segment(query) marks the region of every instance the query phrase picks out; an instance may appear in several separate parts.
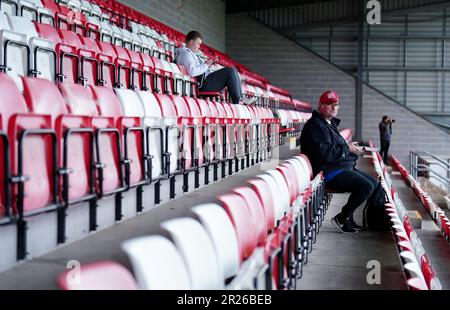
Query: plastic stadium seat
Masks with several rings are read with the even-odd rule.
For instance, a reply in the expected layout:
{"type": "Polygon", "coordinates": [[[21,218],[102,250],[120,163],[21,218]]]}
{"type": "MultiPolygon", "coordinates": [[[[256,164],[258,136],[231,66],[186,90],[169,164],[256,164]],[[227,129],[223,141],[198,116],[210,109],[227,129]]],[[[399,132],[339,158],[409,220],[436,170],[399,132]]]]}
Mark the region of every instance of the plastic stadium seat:
{"type": "Polygon", "coordinates": [[[258,240],[251,213],[246,204],[245,200],[242,196],[235,194],[225,194],[219,196],[218,199],[221,204],[224,208],[232,222],[235,229],[239,246],[240,259],[242,261],[251,256],[257,245],[258,240]]]}
{"type": "Polygon", "coordinates": [[[186,102],[191,116],[195,122],[199,124],[195,131],[195,141],[197,142],[197,146],[194,150],[194,160],[196,157],[198,166],[203,166],[205,160],[203,151],[203,126],[204,124],[202,115],[200,110],[195,99],[190,97],[182,97],[186,102]]]}
{"type": "Polygon", "coordinates": [[[26,254],[25,244],[27,227],[26,218],[39,213],[51,211],[59,208],[58,199],[58,185],[56,181],[57,165],[57,143],[55,133],[52,129],[52,120],[50,115],[44,116],[27,113],[28,107],[22,95],[11,78],[4,74],[0,74],[0,91],[5,101],[0,107],[1,123],[1,128],[7,129],[7,133],[10,147],[10,169],[11,177],[10,182],[12,190],[11,201],[12,212],[20,219],[18,227],[18,259],[23,259],[26,254]],[[26,156],[22,154],[31,154],[34,156],[26,156]]]}
{"type": "Polygon", "coordinates": [[[205,204],[193,207],[192,211],[198,216],[200,221],[211,238],[217,253],[218,262],[224,273],[225,279],[228,279],[235,276],[239,270],[239,250],[238,243],[233,224],[222,207],[216,204],[205,204]]]}
{"type": "Polygon", "coordinates": [[[288,187],[290,195],[290,205],[292,205],[299,195],[300,194],[298,180],[294,174],[293,170],[294,170],[293,166],[288,163],[286,163],[276,167],[277,170],[281,172],[288,187]]]}
{"type": "Polygon", "coordinates": [[[252,188],[248,187],[237,187],[232,192],[237,194],[243,197],[246,203],[246,204],[250,211],[254,225],[258,244],[264,244],[267,238],[268,231],[267,222],[265,215],[264,208],[261,203],[257,194],[252,188]]]}
{"type": "Polygon", "coordinates": [[[176,109],[177,115],[179,118],[178,122],[181,127],[181,136],[182,148],[181,150],[182,154],[181,158],[183,162],[182,167],[183,170],[189,169],[193,167],[194,150],[201,146],[198,141],[194,141],[194,134],[196,125],[194,120],[191,116],[188,106],[185,100],[181,96],[170,96],[170,97],[174,104],[176,109]]]}
{"type": "Polygon", "coordinates": [[[283,218],[286,208],[289,203],[289,198],[287,195],[283,195],[279,196],[281,194],[281,190],[274,178],[270,175],[265,173],[264,174],[260,174],[255,177],[261,179],[266,182],[269,187],[270,191],[270,197],[271,197],[275,212],[275,220],[277,223],[283,218]]]}
{"type": "Polygon", "coordinates": [[[265,216],[267,229],[272,232],[276,225],[274,203],[275,205],[273,194],[268,184],[263,179],[259,178],[255,178],[247,180],[247,181],[258,196],[258,198],[264,209],[265,216]]]}
{"type": "Polygon", "coordinates": [[[58,285],[65,290],[137,290],[138,287],[131,273],[125,268],[116,262],[108,261],[103,261],[81,265],[80,274],[76,274],[77,270],[72,270],[62,273],[58,278],[58,285]]]}
{"type": "MultiPolygon", "coordinates": [[[[148,145],[147,153],[153,157],[152,162],[152,179],[156,179],[162,176],[166,172],[164,151],[165,149],[165,133],[163,129],[162,114],[161,110],[157,102],[157,100],[152,93],[145,91],[135,92],[143,109],[143,122],[148,129],[147,136],[147,147],[148,145]]],[[[134,99],[132,103],[137,105],[137,103],[134,99]]]]}
{"type": "MultiPolygon", "coordinates": [[[[277,186],[278,186],[279,191],[276,195],[277,199],[277,205],[276,209],[283,210],[284,214],[285,213],[289,211],[290,203],[290,196],[288,187],[285,180],[283,176],[279,171],[275,170],[270,170],[265,173],[271,176],[275,181],[277,186]]],[[[257,176],[261,178],[261,175],[257,176]]]]}
{"type": "Polygon", "coordinates": [[[98,46],[101,52],[97,57],[99,58],[99,64],[100,78],[99,83],[100,85],[112,88],[116,86],[116,70],[117,72],[116,61],[117,55],[112,44],[104,42],[97,41],[98,46]]]}
{"type": "Polygon", "coordinates": [[[129,54],[125,48],[120,46],[113,46],[117,56],[115,63],[117,70],[116,87],[123,87],[128,89],[131,85],[132,73],[132,69],[130,66],[130,58],[129,54]]]}
{"type": "MultiPolygon", "coordinates": [[[[64,113],[65,101],[54,84],[48,80],[28,78],[24,78],[24,85],[25,97],[30,110],[36,113],[48,108],[48,97],[53,99],[51,111],[53,111],[54,125],[57,135],[59,141],[66,140],[67,148],[59,148],[59,160],[60,166],[69,171],[67,177],[64,178],[62,193],[63,201],[69,205],[84,201],[93,199],[93,191],[94,181],[90,171],[93,166],[93,138],[90,119],[87,115],[91,110],[94,115],[98,113],[94,103],[86,101],[90,98],[81,98],[71,104],[71,112],[80,116],[70,115],[64,113]],[[67,134],[70,128],[71,134],[67,134]],[[63,114],[57,115],[58,112],[63,114]]],[[[63,89],[63,93],[67,98],[71,91],[77,91],[77,89],[72,89],[68,86],[67,90],[63,89]]]]}
{"type": "MultiPolygon", "coordinates": [[[[61,84],[61,91],[72,114],[84,115],[88,115],[92,117],[92,126],[96,134],[96,167],[97,191],[100,197],[118,192],[124,190],[122,171],[121,137],[113,117],[97,117],[99,113],[92,89],[90,89],[78,84],[67,84],[61,84]]],[[[111,105],[114,103],[108,103],[111,105]]]]}
{"type": "Polygon", "coordinates": [[[161,223],[161,227],[168,231],[175,245],[185,262],[191,278],[192,284],[192,289],[224,289],[224,276],[223,271],[220,267],[218,262],[217,253],[210,237],[207,232],[199,222],[191,218],[178,218],[161,223]]]}
{"type": "Polygon", "coordinates": [[[133,130],[123,129],[128,133],[124,138],[124,150],[125,158],[129,159],[130,161],[128,185],[132,187],[144,184],[147,182],[147,177],[144,159],[145,151],[145,133],[144,129],[140,127],[140,123],[144,120],[145,113],[144,109],[136,93],[130,90],[116,88],[115,91],[120,102],[125,116],[130,117],[134,117],[139,119],[139,125],[135,124],[129,124],[129,128],[133,128],[133,130]]]}
{"type": "Polygon", "coordinates": [[[38,73],[34,69],[35,66],[33,54],[38,52],[35,47],[39,46],[51,48],[51,43],[44,40],[39,39],[35,31],[32,22],[22,17],[14,16],[10,16],[6,14],[0,14],[0,29],[2,29],[0,37],[1,46],[0,51],[0,71],[5,72],[13,79],[20,90],[24,89],[22,88],[20,76],[25,76],[38,73]],[[30,28],[30,31],[26,28],[27,23],[30,28]]]}
{"type": "Polygon", "coordinates": [[[166,144],[165,147],[165,151],[170,157],[170,165],[166,163],[166,173],[171,174],[175,173],[179,168],[178,157],[179,153],[178,140],[179,136],[181,136],[181,130],[178,124],[178,120],[175,107],[173,102],[171,98],[167,95],[155,94],[155,96],[150,98],[155,98],[158,100],[151,104],[159,104],[160,109],[162,114],[162,123],[164,127],[166,144]]]}
{"type": "Polygon", "coordinates": [[[212,114],[208,104],[205,100],[201,99],[196,100],[201,116],[205,117],[205,124],[204,122],[205,130],[205,148],[204,152],[205,152],[206,159],[210,162],[214,161],[214,155],[215,136],[217,127],[216,125],[216,121],[212,114]]]}
{"type": "Polygon", "coordinates": [[[162,236],[153,235],[133,239],[125,241],[122,245],[123,250],[128,254],[132,264],[134,273],[141,289],[156,290],[172,290],[179,289],[183,290],[192,289],[192,283],[185,263],[180,253],[172,242],[168,239],[162,236]]]}

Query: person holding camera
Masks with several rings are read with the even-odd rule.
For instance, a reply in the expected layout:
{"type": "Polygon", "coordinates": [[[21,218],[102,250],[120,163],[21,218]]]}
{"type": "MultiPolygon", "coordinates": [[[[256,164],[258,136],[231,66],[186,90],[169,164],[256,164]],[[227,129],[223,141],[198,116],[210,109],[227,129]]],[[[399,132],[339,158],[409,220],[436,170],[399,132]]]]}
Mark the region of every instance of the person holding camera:
{"type": "Polygon", "coordinates": [[[392,124],[396,121],[385,114],[382,118],[382,120],[379,125],[380,139],[380,146],[381,144],[380,153],[381,157],[382,155],[383,161],[386,165],[388,161],[388,153],[390,145],[391,138],[392,132],[392,124]]]}
{"type": "MultiPolygon", "coordinates": [[[[240,98],[242,97],[241,80],[236,68],[232,67],[226,67],[216,71],[213,70],[213,67],[218,60],[218,58],[210,59],[205,62],[198,54],[203,38],[199,32],[195,31],[191,31],[186,35],[185,46],[177,49],[176,52],[176,63],[185,67],[189,76],[196,77],[199,86],[199,90],[205,92],[216,92],[221,91],[226,87],[234,104],[239,104],[240,98]]],[[[250,101],[244,103],[248,104],[253,103],[250,101]]]]}

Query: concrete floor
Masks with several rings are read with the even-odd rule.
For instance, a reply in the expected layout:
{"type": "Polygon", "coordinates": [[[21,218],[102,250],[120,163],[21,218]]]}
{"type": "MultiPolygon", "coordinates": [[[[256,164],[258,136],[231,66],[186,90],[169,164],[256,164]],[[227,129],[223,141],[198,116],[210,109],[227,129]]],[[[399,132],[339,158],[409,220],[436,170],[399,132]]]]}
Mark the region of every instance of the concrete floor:
{"type": "MultiPolygon", "coordinates": [[[[24,262],[9,270],[0,274],[0,289],[6,290],[27,289],[58,289],[56,282],[57,275],[64,271],[68,261],[75,260],[84,263],[108,259],[116,261],[131,269],[130,265],[125,255],[120,249],[121,242],[134,237],[158,232],[161,221],[180,216],[189,215],[190,207],[201,203],[214,201],[216,196],[242,184],[247,179],[269,168],[266,163],[262,167],[258,165],[229,178],[174,200],[162,206],[149,211],[129,220],[122,222],[79,241],[60,248],[48,254],[30,261],[24,262]]],[[[298,282],[298,289],[407,289],[393,237],[390,232],[385,233],[363,232],[356,235],[345,235],[340,233],[331,225],[330,220],[340,209],[345,202],[346,196],[335,194],[312,253],[309,254],[309,262],[304,268],[303,278],[298,282]],[[368,285],[366,279],[367,274],[370,270],[365,267],[369,260],[378,260],[381,264],[381,285],[368,285]]],[[[283,149],[279,158],[287,158],[298,152],[283,149]]],[[[367,165],[361,167],[367,169],[367,165]]]]}
{"type": "MultiPolygon", "coordinates": [[[[341,234],[331,223],[331,218],[338,214],[348,198],[348,194],[334,194],[313,250],[309,255],[308,263],[304,266],[303,275],[297,285],[297,289],[302,290],[398,290],[407,289],[406,281],[392,233],[387,232],[362,231],[355,234],[341,234]],[[367,280],[368,273],[375,269],[367,264],[374,260],[380,263],[380,284],[369,284],[367,280]]],[[[367,172],[372,172],[370,164],[366,158],[361,158],[358,163],[358,168],[367,172]]],[[[363,205],[355,213],[355,221],[362,226],[362,211],[363,205]]]]}
{"type": "Polygon", "coordinates": [[[400,175],[394,172],[391,176],[393,186],[394,186],[400,198],[408,210],[419,212],[422,219],[422,229],[414,229],[422,242],[423,246],[430,259],[432,265],[442,285],[443,289],[447,290],[450,289],[450,270],[449,266],[450,260],[450,246],[447,240],[443,236],[427,211],[422,205],[416,195],[408,185],[402,180],[400,175]]]}

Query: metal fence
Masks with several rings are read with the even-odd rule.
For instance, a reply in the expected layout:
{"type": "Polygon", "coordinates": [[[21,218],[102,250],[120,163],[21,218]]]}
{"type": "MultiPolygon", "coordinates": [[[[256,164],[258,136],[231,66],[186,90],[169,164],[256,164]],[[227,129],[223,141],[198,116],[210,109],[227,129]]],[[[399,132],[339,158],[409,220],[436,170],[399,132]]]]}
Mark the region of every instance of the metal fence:
{"type": "Polygon", "coordinates": [[[430,153],[426,152],[416,152],[410,151],[410,174],[417,180],[418,177],[424,177],[428,179],[434,179],[444,186],[450,194],[450,161],[448,160],[446,161],[430,153]]]}

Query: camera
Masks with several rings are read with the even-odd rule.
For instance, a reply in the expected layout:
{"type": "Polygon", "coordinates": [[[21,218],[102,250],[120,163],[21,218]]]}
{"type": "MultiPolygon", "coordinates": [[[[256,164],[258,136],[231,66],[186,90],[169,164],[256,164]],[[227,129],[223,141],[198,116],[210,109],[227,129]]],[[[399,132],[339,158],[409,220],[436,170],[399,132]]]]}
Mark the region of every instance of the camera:
{"type": "Polygon", "coordinates": [[[391,119],[391,123],[395,123],[397,121],[395,119],[391,119]]]}

